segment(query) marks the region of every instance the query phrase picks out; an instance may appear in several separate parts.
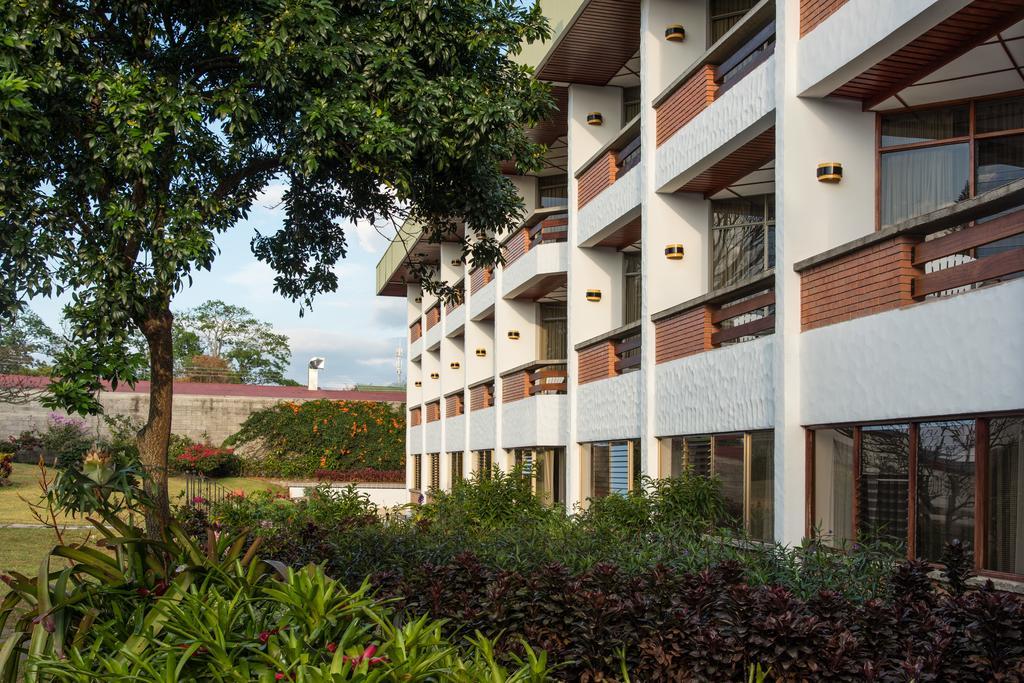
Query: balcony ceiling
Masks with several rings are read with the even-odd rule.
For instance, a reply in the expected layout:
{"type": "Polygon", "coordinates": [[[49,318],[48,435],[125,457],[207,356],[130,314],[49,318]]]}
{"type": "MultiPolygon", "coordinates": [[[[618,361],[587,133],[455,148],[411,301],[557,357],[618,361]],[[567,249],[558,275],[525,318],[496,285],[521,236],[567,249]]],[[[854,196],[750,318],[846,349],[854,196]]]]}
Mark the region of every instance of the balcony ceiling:
{"type": "Polygon", "coordinates": [[[640,241],[642,226],[642,220],[639,215],[594,245],[596,247],[609,247],[621,250],[626,248],[640,241]]]}
{"type": "Polygon", "coordinates": [[[771,164],[775,156],[775,130],[772,126],[691,180],[678,190],[678,192],[699,192],[709,198],[736,184],[749,175],[771,164]]]}
{"type": "Polygon", "coordinates": [[[559,83],[574,83],[601,86],[608,84],[639,50],[640,30],[640,0],[590,0],[583,4],[537,68],[537,77],[542,80],[559,83]]]}
{"type": "Polygon", "coordinates": [[[865,109],[889,108],[1020,89],[1024,84],[1020,22],[1024,21],[1024,3],[1019,0],[975,0],[831,93],[835,96],[862,100],[865,109]]]}

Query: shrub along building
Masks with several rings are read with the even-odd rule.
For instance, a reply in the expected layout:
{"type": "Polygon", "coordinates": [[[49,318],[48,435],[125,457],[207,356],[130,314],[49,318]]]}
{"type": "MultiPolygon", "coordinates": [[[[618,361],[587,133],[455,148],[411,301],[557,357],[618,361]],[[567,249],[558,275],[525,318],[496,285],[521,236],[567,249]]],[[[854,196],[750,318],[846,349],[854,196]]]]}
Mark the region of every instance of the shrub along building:
{"type": "Polygon", "coordinates": [[[537,496],[569,508],[638,486],[640,475],[671,476],[685,467],[720,478],[732,510],[753,538],[794,543],[817,528],[833,543],[879,534],[905,545],[909,554],[937,560],[943,542],[956,538],[972,543],[980,570],[1024,575],[1024,277],[1024,61],[1024,4],[1016,0],[565,0],[545,3],[556,36],[522,54],[551,85],[559,112],[529,133],[548,146],[547,167],[535,177],[508,176],[520,191],[528,213],[504,239],[504,264],[490,271],[462,263],[457,244],[428,244],[415,225],[407,225],[377,266],[378,293],[408,301],[408,483],[414,497],[483,468],[524,463],[533,473],[537,496]],[[441,304],[407,279],[406,255],[435,263],[439,277],[464,289],[462,303],[441,304]]]}

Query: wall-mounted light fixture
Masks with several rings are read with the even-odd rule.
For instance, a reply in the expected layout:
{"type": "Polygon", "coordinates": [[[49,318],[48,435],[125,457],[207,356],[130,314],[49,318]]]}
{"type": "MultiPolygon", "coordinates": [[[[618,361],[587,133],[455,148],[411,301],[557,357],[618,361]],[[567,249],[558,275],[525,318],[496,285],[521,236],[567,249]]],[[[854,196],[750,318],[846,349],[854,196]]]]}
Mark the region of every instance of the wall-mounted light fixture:
{"type": "Polygon", "coordinates": [[[414,298],[414,302],[417,303],[422,303],[422,298],[421,296],[417,296],[414,298]]]}
{"type": "Polygon", "coordinates": [[[601,300],[602,296],[601,290],[595,289],[587,289],[586,292],[586,300],[593,302],[597,302],[601,300]]]}
{"type": "Polygon", "coordinates": [[[418,387],[422,387],[422,382],[419,380],[418,380],[414,382],[414,386],[418,388],[418,387]]]}
{"type": "Polygon", "coordinates": [[[434,372],[430,374],[430,378],[435,380],[439,379],[440,375],[438,374],[440,373],[434,372]]]}
{"type": "Polygon", "coordinates": [[[450,368],[454,370],[456,370],[460,368],[461,367],[459,362],[451,362],[450,364],[450,368]]]}
{"type": "Polygon", "coordinates": [[[817,181],[827,183],[839,183],[843,176],[843,171],[842,164],[838,162],[828,162],[817,165],[817,181]]]}
{"type": "Polygon", "coordinates": [[[454,267],[458,267],[462,266],[462,261],[459,259],[453,259],[450,264],[454,267]]]}
{"type": "Polygon", "coordinates": [[[477,357],[486,357],[487,353],[486,349],[484,348],[477,348],[475,352],[477,357]]]}
{"type": "Polygon", "coordinates": [[[509,330],[507,334],[509,340],[518,340],[520,337],[520,332],[517,330],[509,330]]]}
{"type": "Polygon", "coordinates": [[[593,126],[599,126],[603,125],[603,115],[599,112],[591,112],[587,114],[586,119],[587,124],[593,126]]]}
{"type": "Polygon", "coordinates": [[[671,24],[666,27],[665,32],[665,39],[674,42],[682,42],[685,38],[685,30],[683,26],[679,24],[671,24]]]}
{"type": "Polygon", "coordinates": [[[675,243],[666,245],[664,252],[667,259],[672,260],[682,260],[684,256],[684,248],[682,244],[675,243]]]}

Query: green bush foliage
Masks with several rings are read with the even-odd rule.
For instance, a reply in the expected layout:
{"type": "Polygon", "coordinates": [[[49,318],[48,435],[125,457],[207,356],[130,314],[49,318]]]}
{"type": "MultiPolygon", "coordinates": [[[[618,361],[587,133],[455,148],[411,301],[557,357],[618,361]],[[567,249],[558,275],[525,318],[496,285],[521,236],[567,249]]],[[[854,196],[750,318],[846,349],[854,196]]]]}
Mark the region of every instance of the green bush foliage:
{"type": "Polygon", "coordinates": [[[285,402],[252,414],[242,425],[238,432],[223,444],[241,450],[248,445],[254,446],[246,452],[259,452],[258,456],[246,456],[242,464],[246,475],[313,478],[317,470],[347,470],[367,467],[382,470],[404,469],[405,445],[405,423],[404,410],[382,402],[316,400],[302,403],[285,402]]]}
{"type": "Polygon", "coordinates": [[[13,454],[9,452],[4,452],[0,451],[0,486],[6,485],[13,471],[13,454]]]}

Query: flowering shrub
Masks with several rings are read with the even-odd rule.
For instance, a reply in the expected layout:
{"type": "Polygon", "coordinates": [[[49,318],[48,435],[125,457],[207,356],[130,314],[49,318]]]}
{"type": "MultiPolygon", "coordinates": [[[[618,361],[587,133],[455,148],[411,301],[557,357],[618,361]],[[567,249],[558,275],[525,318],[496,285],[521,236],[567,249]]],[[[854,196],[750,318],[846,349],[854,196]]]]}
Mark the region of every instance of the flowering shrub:
{"type": "Polygon", "coordinates": [[[354,470],[359,469],[396,470],[404,467],[405,433],[404,410],[382,402],[316,400],[302,403],[286,402],[252,414],[226,443],[246,452],[242,468],[247,474],[296,478],[313,476],[317,470],[354,470]]]}
{"type": "Polygon", "coordinates": [[[319,481],[348,482],[385,482],[404,483],[406,473],[404,469],[388,470],[380,470],[368,467],[348,470],[337,470],[317,469],[313,476],[319,481]]]}
{"type": "Polygon", "coordinates": [[[194,443],[188,447],[172,461],[173,469],[180,472],[194,472],[211,477],[221,477],[237,475],[240,469],[240,461],[231,448],[218,448],[203,444],[194,443]]]}
{"type": "Polygon", "coordinates": [[[13,455],[10,453],[6,453],[0,452],[0,486],[6,485],[13,471],[13,455]]]}

